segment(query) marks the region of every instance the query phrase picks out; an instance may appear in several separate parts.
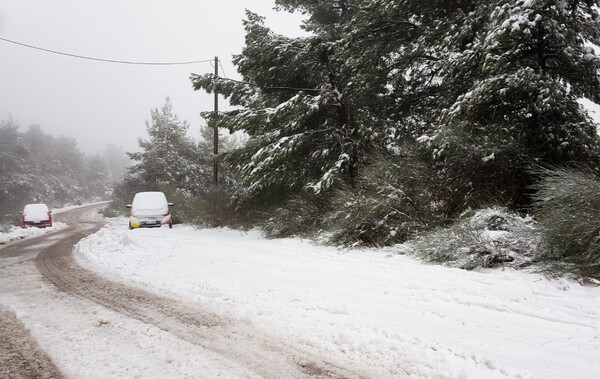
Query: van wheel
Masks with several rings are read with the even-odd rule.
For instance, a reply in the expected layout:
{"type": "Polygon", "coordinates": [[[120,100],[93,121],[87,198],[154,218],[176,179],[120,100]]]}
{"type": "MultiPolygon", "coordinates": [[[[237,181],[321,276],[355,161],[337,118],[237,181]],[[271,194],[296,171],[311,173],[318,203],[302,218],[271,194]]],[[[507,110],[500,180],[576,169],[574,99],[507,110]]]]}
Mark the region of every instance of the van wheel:
{"type": "Polygon", "coordinates": [[[169,228],[172,229],[173,225],[172,223],[169,223],[169,228]]]}

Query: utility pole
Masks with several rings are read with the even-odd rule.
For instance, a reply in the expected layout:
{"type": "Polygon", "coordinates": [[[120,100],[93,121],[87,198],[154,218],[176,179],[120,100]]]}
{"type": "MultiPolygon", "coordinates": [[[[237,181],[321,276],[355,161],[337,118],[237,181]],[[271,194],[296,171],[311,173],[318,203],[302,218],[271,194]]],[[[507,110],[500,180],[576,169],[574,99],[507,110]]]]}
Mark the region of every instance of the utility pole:
{"type": "MultiPolygon", "coordinates": [[[[217,160],[219,139],[218,138],[218,128],[215,123],[214,130],[214,137],[213,141],[214,151],[214,182],[217,187],[218,185],[218,164],[217,160]]],[[[214,117],[218,116],[218,94],[216,90],[214,92],[214,117]]],[[[217,78],[219,74],[218,65],[219,63],[218,56],[215,56],[214,65],[215,72],[214,73],[217,78]]]]}

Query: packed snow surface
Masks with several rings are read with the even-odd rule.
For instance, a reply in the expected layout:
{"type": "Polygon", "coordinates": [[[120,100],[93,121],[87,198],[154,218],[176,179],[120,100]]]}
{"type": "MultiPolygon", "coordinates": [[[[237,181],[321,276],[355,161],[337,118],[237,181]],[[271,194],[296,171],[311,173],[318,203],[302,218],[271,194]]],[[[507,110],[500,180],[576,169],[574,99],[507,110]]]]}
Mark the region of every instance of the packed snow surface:
{"type": "MultiPolygon", "coordinates": [[[[351,370],[366,373],[371,377],[514,378],[597,378],[600,366],[600,288],[584,287],[575,282],[564,280],[549,280],[536,274],[506,270],[469,271],[419,263],[409,257],[380,250],[340,250],[297,239],[267,240],[256,231],[244,232],[225,229],[197,230],[189,226],[178,225],[173,228],[127,230],[127,220],[120,218],[111,220],[108,226],[78,244],[75,255],[81,264],[115,280],[142,285],[157,292],[204,304],[255,326],[351,370]]],[[[146,368],[136,366],[135,373],[151,377],[153,370],[166,370],[156,362],[146,368]]],[[[113,354],[113,366],[120,366],[119,360],[136,362],[129,354],[113,354]]],[[[172,376],[192,374],[192,372],[171,372],[172,376]]],[[[171,353],[170,361],[178,359],[177,353],[171,353]]],[[[150,338],[158,333],[154,331],[142,337],[150,338]]]]}

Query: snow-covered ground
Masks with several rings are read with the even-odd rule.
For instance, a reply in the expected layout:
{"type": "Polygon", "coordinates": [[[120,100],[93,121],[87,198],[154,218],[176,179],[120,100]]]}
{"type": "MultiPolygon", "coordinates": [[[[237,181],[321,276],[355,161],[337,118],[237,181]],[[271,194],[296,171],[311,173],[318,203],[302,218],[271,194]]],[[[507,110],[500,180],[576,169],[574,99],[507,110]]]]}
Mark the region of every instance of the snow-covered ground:
{"type": "Polygon", "coordinates": [[[5,232],[0,232],[0,244],[4,244],[12,241],[34,236],[42,234],[54,232],[55,231],[66,227],[67,225],[63,223],[59,222],[53,222],[52,227],[44,228],[38,228],[34,227],[28,228],[22,228],[19,226],[12,226],[5,232]]]}
{"type": "MultiPolygon", "coordinates": [[[[583,287],[568,280],[548,280],[536,274],[505,270],[467,271],[420,263],[408,257],[380,250],[340,250],[297,239],[266,240],[259,233],[217,229],[196,230],[190,226],[177,225],[173,228],[127,230],[125,219],[112,219],[108,226],[79,243],[75,254],[81,264],[113,279],[136,283],[157,292],[204,304],[280,337],[284,340],[299,341],[303,348],[346,367],[380,378],[393,377],[491,378],[495,377],[546,378],[597,378],[600,370],[600,288],[583,287]]],[[[114,354],[113,366],[124,366],[131,357],[114,354]]],[[[150,374],[138,367],[136,373],[150,374]]],[[[148,365],[148,370],[156,370],[156,365],[148,365]]]]}

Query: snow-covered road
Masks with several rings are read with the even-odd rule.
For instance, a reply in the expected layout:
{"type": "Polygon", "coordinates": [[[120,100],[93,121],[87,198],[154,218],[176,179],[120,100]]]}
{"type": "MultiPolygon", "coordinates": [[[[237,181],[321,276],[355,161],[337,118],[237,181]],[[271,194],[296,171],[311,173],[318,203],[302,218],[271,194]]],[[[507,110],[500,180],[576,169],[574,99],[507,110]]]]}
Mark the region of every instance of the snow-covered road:
{"type": "Polygon", "coordinates": [[[66,377],[159,377],[163,378],[264,377],[475,378],[596,378],[600,368],[600,288],[584,287],[568,280],[548,280],[536,274],[497,270],[473,272],[421,264],[407,257],[380,250],[340,250],[297,239],[266,240],[256,232],[242,232],[223,229],[196,230],[185,225],[159,229],[127,230],[125,219],[112,219],[106,227],[80,242],[68,260],[37,259],[37,264],[23,262],[0,269],[0,305],[11,310],[66,377]],[[46,263],[53,267],[70,267],[71,277],[56,275],[60,282],[43,279],[46,263]],[[116,283],[100,288],[93,276],[98,275],[116,283]]]}

